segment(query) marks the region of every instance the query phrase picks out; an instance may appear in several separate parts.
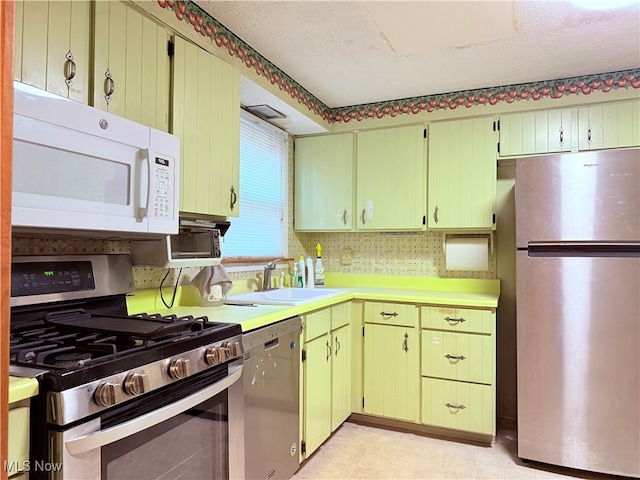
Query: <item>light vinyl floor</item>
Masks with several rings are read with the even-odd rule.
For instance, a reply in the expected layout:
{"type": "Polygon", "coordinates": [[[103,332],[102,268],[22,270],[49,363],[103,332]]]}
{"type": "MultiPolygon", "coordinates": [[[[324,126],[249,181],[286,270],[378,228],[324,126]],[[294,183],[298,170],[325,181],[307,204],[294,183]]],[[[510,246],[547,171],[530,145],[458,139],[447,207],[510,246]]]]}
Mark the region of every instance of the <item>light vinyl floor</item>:
{"type": "Polygon", "coordinates": [[[292,478],[296,480],[305,479],[372,479],[438,479],[442,480],[467,479],[491,479],[508,480],[531,479],[580,479],[599,480],[621,478],[535,463],[526,464],[517,457],[517,436],[515,431],[500,431],[496,443],[491,447],[430,437],[418,434],[345,422],[301,467],[292,478]]]}

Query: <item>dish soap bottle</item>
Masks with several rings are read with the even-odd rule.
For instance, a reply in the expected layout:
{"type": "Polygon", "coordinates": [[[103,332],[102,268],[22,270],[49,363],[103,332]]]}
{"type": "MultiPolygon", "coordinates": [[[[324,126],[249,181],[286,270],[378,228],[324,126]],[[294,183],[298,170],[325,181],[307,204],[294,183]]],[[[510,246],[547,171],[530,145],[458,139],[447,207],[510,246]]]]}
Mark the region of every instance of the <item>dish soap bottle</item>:
{"type": "Polygon", "coordinates": [[[316,257],[315,274],[315,286],[324,286],[324,270],[321,257],[322,255],[322,249],[319,243],[315,245],[316,250],[316,254],[317,258],[316,257]]]}
{"type": "Polygon", "coordinates": [[[296,286],[302,289],[305,285],[305,263],[304,256],[300,255],[298,263],[298,268],[296,286]]]}

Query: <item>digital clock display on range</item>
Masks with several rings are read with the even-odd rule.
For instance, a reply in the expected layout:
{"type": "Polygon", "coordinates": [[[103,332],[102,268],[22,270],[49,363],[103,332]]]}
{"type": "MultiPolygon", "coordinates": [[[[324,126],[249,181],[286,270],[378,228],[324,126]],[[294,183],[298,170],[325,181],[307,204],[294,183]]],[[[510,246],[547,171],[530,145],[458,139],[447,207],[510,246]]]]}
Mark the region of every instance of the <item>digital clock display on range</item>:
{"type": "Polygon", "coordinates": [[[67,261],[65,262],[46,262],[16,263],[12,264],[11,287],[11,296],[14,297],[56,293],[89,290],[95,289],[95,285],[91,261],[67,261]]]}

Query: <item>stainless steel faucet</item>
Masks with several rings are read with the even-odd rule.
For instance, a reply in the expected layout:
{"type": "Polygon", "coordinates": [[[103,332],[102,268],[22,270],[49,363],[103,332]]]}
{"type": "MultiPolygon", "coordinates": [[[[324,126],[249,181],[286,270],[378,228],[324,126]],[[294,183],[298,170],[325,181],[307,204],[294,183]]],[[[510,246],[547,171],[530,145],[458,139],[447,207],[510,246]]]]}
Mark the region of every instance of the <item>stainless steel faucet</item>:
{"type": "Polygon", "coordinates": [[[272,284],[271,280],[272,278],[272,274],[276,267],[276,263],[282,259],[278,258],[268,262],[265,266],[264,270],[263,283],[262,291],[272,290],[272,284]]]}

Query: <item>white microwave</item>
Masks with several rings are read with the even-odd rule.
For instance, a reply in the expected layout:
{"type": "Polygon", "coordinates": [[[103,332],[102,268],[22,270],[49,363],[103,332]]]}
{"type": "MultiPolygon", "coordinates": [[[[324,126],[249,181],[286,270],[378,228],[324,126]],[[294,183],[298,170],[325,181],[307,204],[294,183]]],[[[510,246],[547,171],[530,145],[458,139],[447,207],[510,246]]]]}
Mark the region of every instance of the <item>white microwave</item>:
{"type": "Polygon", "coordinates": [[[18,82],[14,82],[14,116],[12,226],[16,233],[41,233],[86,234],[103,237],[145,238],[178,233],[180,141],[178,137],[18,82]]]}

